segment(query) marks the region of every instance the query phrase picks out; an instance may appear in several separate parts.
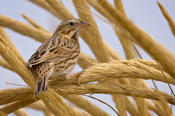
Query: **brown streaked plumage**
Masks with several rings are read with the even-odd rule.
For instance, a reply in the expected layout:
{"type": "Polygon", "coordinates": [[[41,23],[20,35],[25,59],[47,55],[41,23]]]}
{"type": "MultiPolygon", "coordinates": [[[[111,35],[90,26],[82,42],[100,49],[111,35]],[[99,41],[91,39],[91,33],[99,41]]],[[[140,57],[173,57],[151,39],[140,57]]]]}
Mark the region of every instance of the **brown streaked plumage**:
{"type": "Polygon", "coordinates": [[[86,23],[78,19],[67,19],[60,24],[54,33],[51,38],[44,42],[31,57],[28,62],[28,66],[37,78],[37,82],[34,95],[36,95],[41,92],[47,90],[48,86],[47,85],[49,76],[53,76],[66,75],[71,72],[75,65],[80,52],[80,48],[78,40],[79,35],[81,30],[89,25],[89,24],[86,23]]]}

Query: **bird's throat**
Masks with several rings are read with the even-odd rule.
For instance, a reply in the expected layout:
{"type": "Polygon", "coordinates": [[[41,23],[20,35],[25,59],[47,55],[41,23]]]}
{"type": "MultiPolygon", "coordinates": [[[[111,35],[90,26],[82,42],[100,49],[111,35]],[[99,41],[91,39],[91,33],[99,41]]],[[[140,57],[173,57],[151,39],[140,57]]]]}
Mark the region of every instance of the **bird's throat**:
{"type": "Polygon", "coordinates": [[[70,31],[70,32],[66,34],[62,34],[65,38],[75,40],[76,41],[78,39],[79,35],[79,31],[74,32],[76,31],[70,31]]]}

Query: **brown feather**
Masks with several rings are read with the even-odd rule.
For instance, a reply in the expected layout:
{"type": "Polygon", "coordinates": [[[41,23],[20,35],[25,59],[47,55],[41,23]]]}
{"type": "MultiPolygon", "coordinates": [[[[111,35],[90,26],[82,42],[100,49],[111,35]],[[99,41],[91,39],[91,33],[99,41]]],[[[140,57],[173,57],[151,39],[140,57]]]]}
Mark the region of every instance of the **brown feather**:
{"type": "Polygon", "coordinates": [[[43,43],[31,57],[28,62],[28,65],[37,78],[37,82],[35,91],[35,95],[36,95],[41,92],[47,90],[47,81],[50,76],[66,75],[71,72],[77,62],[77,58],[78,58],[80,52],[80,48],[78,40],[79,35],[80,31],[80,27],[82,22],[78,19],[70,19],[63,22],[59,25],[57,29],[54,33],[52,37],[43,43]],[[74,24],[75,25],[70,25],[70,22],[74,24]]]}

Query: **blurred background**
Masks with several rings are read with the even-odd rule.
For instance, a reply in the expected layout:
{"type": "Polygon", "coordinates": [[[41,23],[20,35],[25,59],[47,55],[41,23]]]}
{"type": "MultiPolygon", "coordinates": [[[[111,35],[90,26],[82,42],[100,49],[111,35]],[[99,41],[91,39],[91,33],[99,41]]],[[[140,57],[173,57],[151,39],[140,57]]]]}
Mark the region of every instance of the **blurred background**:
{"type": "MultiPolygon", "coordinates": [[[[156,0],[123,0],[123,4],[128,17],[138,26],[148,33],[150,35],[157,41],[163,45],[167,48],[172,52],[175,53],[175,39],[172,34],[168,26],[167,22],[164,18],[157,4],[156,0]]],[[[0,14],[4,15],[23,22],[27,23],[21,15],[23,13],[31,18],[50,32],[53,33],[55,29],[60,22],[61,21],[57,19],[52,15],[46,11],[39,7],[31,3],[27,0],[0,0],[0,14]]],[[[7,29],[5,29],[13,42],[16,46],[16,47],[22,55],[26,62],[30,57],[40,45],[42,43],[36,42],[36,41],[7,29]]],[[[125,59],[124,53],[118,39],[110,25],[106,23],[97,17],[95,17],[95,21],[96,19],[99,29],[104,40],[106,42],[120,54],[123,59],[125,59]]],[[[20,84],[26,84],[16,74],[0,67],[0,79],[1,77],[0,85],[0,89],[20,87],[21,86],[17,86],[6,84],[6,82],[20,84]]],[[[175,0],[159,0],[166,9],[172,18],[175,20],[175,0]]],[[[103,104],[95,100],[88,98],[91,101],[96,104],[107,112],[112,116],[116,115],[110,108],[103,104]]],[[[115,108],[114,104],[111,100],[111,96],[107,95],[100,95],[94,94],[94,96],[106,102],[115,108]]],[[[71,0],[62,0],[65,6],[78,18],[76,12],[74,8],[71,0]]],[[[93,55],[87,46],[82,39],[80,39],[81,51],[93,57],[93,55]]],[[[156,83],[159,89],[165,91],[169,93],[170,92],[168,86],[157,81],[156,83]]],[[[42,112],[31,110],[33,109],[27,109],[27,112],[32,116],[37,115],[42,116],[42,112]]],[[[144,59],[151,59],[144,51],[139,48],[141,54],[144,59]]],[[[80,67],[76,66],[72,73],[74,72],[81,71],[80,67]]],[[[152,86],[153,85],[151,81],[146,81],[152,86]]],[[[92,12],[97,13],[92,7],[92,12]]],[[[113,0],[108,0],[112,3],[113,3],[113,0]]],[[[172,112],[175,112],[174,107],[172,112]]],[[[13,114],[9,115],[13,116],[13,114]]]]}

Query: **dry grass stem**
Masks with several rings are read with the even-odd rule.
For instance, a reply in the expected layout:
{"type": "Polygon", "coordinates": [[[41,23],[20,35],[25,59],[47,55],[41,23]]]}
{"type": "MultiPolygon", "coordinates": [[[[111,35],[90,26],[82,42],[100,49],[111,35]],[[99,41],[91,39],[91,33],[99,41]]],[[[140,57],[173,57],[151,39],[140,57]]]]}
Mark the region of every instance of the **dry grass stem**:
{"type": "Polygon", "coordinates": [[[20,91],[16,90],[17,91],[13,90],[9,89],[10,90],[0,90],[0,99],[3,99],[1,100],[0,101],[0,105],[11,103],[11,102],[21,100],[24,98],[30,97],[34,99],[35,98],[31,96],[33,95],[29,93],[32,93],[32,90],[30,89],[24,88],[26,89],[20,89],[20,91]],[[26,94],[22,94],[25,92],[28,92],[26,94]],[[20,96],[21,95],[23,96],[20,96]]]}
{"type": "Polygon", "coordinates": [[[50,111],[54,113],[54,115],[59,116],[65,116],[63,115],[68,116],[76,116],[76,115],[73,109],[66,104],[65,103],[60,96],[53,91],[54,90],[50,90],[46,92],[46,94],[41,93],[40,96],[42,95],[41,99],[46,106],[50,109],[50,111]],[[52,103],[50,102],[52,99],[52,103]]]}
{"type": "MultiPolygon", "coordinates": [[[[0,54],[12,68],[13,69],[22,77],[24,81],[30,85],[35,82],[33,81],[35,80],[32,80],[33,75],[31,73],[27,68],[25,65],[25,63],[23,59],[21,59],[21,57],[17,51],[13,46],[12,48],[12,44],[9,39],[4,37],[1,33],[0,38],[0,50],[1,48],[0,54]],[[26,74],[28,74],[28,77],[26,77],[26,74]],[[8,39],[9,41],[7,41],[8,39]],[[14,65],[15,64],[17,65],[14,65]],[[29,78],[30,77],[32,78],[29,78]]],[[[2,30],[1,31],[2,33],[2,30]]]]}
{"type": "Polygon", "coordinates": [[[82,83],[87,82],[97,81],[101,81],[107,79],[107,78],[114,79],[115,76],[115,79],[120,78],[135,78],[152,79],[164,82],[168,82],[167,81],[172,84],[175,82],[167,73],[163,73],[166,75],[167,79],[165,79],[160,70],[158,70],[154,68],[150,67],[146,65],[140,64],[142,63],[138,62],[142,60],[131,60],[127,61],[113,61],[109,63],[102,63],[96,64],[84,71],[84,74],[81,75],[80,79],[82,83]],[[137,72],[137,77],[136,75],[137,72]]]}
{"type": "MultiPolygon", "coordinates": [[[[113,28],[115,33],[117,34],[122,45],[125,52],[125,55],[127,59],[131,59],[135,58],[135,56],[134,52],[132,48],[131,37],[127,34],[126,34],[125,30],[120,30],[123,28],[118,28],[118,25],[116,26],[112,24],[111,24],[113,28]]],[[[108,18],[111,19],[113,18],[109,15],[108,14],[96,1],[90,0],[88,1],[90,5],[91,5],[99,12],[105,17],[108,19],[108,18]]],[[[117,10],[121,11],[121,13],[125,15],[125,12],[123,8],[122,2],[119,0],[117,1],[115,1],[118,6],[117,7],[118,9],[117,10]]],[[[142,105],[140,106],[145,106],[142,104],[144,103],[139,100],[141,102],[135,102],[142,105]]],[[[137,83],[136,80],[131,80],[132,82],[137,83]]],[[[116,104],[119,106],[122,106],[118,104],[120,103],[118,103],[116,104]]],[[[143,108],[141,107],[139,106],[139,108],[143,108]]],[[[140,83],[140,82],[141,81],[137,82],[140,83]]],[[[116,98],[115,95],[114,98],[116,98]]],[[[138,100],[136,99],[135,99],[136,101],[138,100]]],[[[115,101],[117,101],[116,99],[115,101]]],[[[122,109],[121,107],[120,109],[122,109]]]]}
{"type": "MultiPolygon", "coordinates": [[[[139,75],[136,76],[140,75],[138,73],[143,73],[139,76],[142,78],[146,77],[145,80],[148,77],[153,77],[150,74],[159,74],[156,76],[157,75],[153,76],[155,77],[154,79],[158,77],[158,78],[160,77],[165,81],[167,81],[163,76],[161,72],[154,68],[152,68],[144,64],[140,63],[140,61],[143,61],[141,60],[130,60],[130,62],[124,61],[119,62],[122,63],[126,65],[126,67],[124,67],[123,66],[113,62],[111,62],[111,64],[114,64],[112,65],[114,66],[110,65],[109,65],[110,63],[103,63],[107,65],[101,65],[101,68],[98,67],[94,68],[91,67],[87,72],[91,72],[91,74],[87,74],[87,76],[85,79],[84,77],[80,78],[81,82],[82,83],[87,82],[98,81],[96,80],[100,81],[102,80],[104,81],[108,79],[105,77],[112,78],[110,79],[114,78],[110,76],[109,72],[113,73],[111,74],[117,76],[117,75],[119,76],[115,78],[119,78],[123,77],[134,78],[139,78],[135,76],[136,74],[133,74],[134,75],[132,76],[131,76],[132,74],[131,73],[132,71],[133,70],[133,73],[136,71],[138,71],[133,67],[136,67],[140,70],[136,73],[139,75]],[[120,68],[121,69],[121,67],[123,67],[123,71],[124,71],[122,75],[120,70],[118,70],[119,66],[120,68]],[[102,69],[103,74],[101,76],[99,73],[102,69]],[[112,71],[115,71],[117,70],[120,71],[115,73],[112,71]],[[99,77],[98,80],[96,75],[100,76],[99,77]],[[142,72],[142,71],[147,72],[147,74],[142,72]],[[104,67],[106,67],[111,67],[108,69],[104,67]],[[126,76],[126,74],[130,74],[130,75],[126,76]],[[126,70],[130,71],[131,71],[131,72],[126,72],[128,71],[126,70]],[[117,67],[115,68],[116,67],[112,67],[115,66],[117,67]],[[158,72],[158,73],[155,72],[159,71],[158,72]],[[106,72],[106,74],[103,73],[106,72]],[[135,62],[136,61],[137,61],[139,62],[135,62]],[[90,70],[91,68],[91,71],[90,70]]],[[[70,84],[71,80],[69,80],[64,82],[58,83],[56,82],[61,82],[59,81],[54,81],[54,83],[60,84],[59,85],[64,83],[65,84],[70,84]]],[[[173,82],[174,80],[170,77],[169,79],[172,80],[168,82],[173,82]]],[[[81,76],[86,75],[86,69],[85,72],[85,73],[81,76]]],[[[74,83],[77,81],[73,80],[71,81],[74,83]]],[[[98,65],[99,67],[98,63],[96,66],[98,65]]],[[[120,61],[115,61],[118,62],[120,61]]],[[[166,75],[168,76],[167,73],[166,75]]],[[[52,81],[51,83],[53,84],[52,81]]],[[[158,80],[157,78],[156,80],[158,80]]]]}
{"type": "Polygon", "coordinates": [[[172,111],[172,110],[169,105],[169,103],[168,105],[165,99],[160,97],[160,100],[159,100],[161,104],[161,109],[162,107],[161,111],[164,110],[162,113],[162,115],[173,116],[172,111]]]}
{"type": "MultiPolygon", "coordinates": [[[[55,0],[51,1],[53,0],[46,0],[47,3],[51,5],[55,5],[54,6],[55,11],[59,14],[61,14],[60,17],[57,18],[64,20],[68,18],[73,18],[73,15],[65,8],[61,2],[55,0]],[[60,8],[62,9],[57,9],[60,8]]],[[[87,42],[87,43],[94,53],[97,53],[95,52],[97,48],[96,47],[90,40],[94,40],[93,41],[97,39],[99,38],[95,38],[96,36],[94,37],[94,35],[97,35],[97,37],[99,37],[98,33],[96,34],[93,33],[88,31],[88,35],[90,36],[87,36],[87,33],[84,31],[81,35],[84,41],[87,42]]],[[[109,55],[114,59],[119,59],[120,56],[112,49],[105,43],[102,44],[102,45],[104,44],[104,49],[108,51],[109,55]]],[[[89,25],[94,25],[94,24],[96,25],[94,21],[92,19],[93,22],[89,22],[90,21],[92,20],[87,20],[89,21],[87,22],[91,24],[89,25]]],[[[87,13],[86,14],[86,18],[89,14],[91,14],[91,12],[87,11],[86,12],[88,12],[88,15],[87,14],[87,13]]],[[[93,29],[98,30],[97,28],[93,28],[93,29]]],[[[37,0],[33,0],[31,1],[35,1],[37,0]]],[[[101,39],[98,41],[102,41],[101,39]]],[[[76,4],[75,8],[77,6],[76,4]]],[[[80,6],[82,5],[77,5],[80,6]]],[[[40,5],[39,3],[38,5],[40,5]]]]}
{"type": "MultiPolygon", "coordinates": [[[[5,104],[7,104],[11,102],[21,100],[25,98],[30,97],[33,99],[36,99],[33,96],[33,91],[31,89],[27,88],[23,88],[23,89],[21,88],[20,90],[16,89],[17,90],[8,89],[10,90],[4,90],[0,91],[0,99],[4,99],[0,101],[0,105],[5,104]],[[15,96],[12,96],[13,95],[15,96]],[[20,96],[21,95],[23,96],[20,96]]],[[[94,114],[101,114],[101,115],[103,114],[104,116],[108,116],[107,113],[106,113],[95,105],[96,104],[93,104],[80,96],[74,95],[70,95],[68,96],[63,96],[65,97],[70,101],[80,107],[85,110],[91,114],[91,113],[94,114]],[[82,102],[78,102],[81,101],[83,101],[83,105],[82,102]],[[96,110],[91,110],[94,109],[96,110]]],[[[32,106],[34,105],[29,105],[32,106]]]]}
{"type": "Polygon", "coordinates": [[[157,3],[163,15],[167,21],[172,32],[175,38],[175,23],[166,10],[161,3],[157,1],[157,3]]]}
{"type": "MultiPolygon", "coordinates": [[[[4,27],[8,26],[7,27],[15,31],[25,35],[31,37],[37,41],[42,42],[43,42],[48,39],[51,35],[49,32],[47,33],[44,32],[40,30],[41,31],[37,31],[39,30],[31,26],[18,21],[12,19],[4,16],[1,17],[1,14],[0,17],[1,18],[0,22],[2,21],[3,24],[3,21],[7,21],[7,25],[4,27]]],[[[81,59],[84,61],[82,62],[80,60],[79,64],[80,63],[79,65],[81,65],[81,63],[85,63],[87,62],[83,62],[86,61],[82,59],[90,59],[90,60],[85,60],[90,62],[89,63],[93,60],[91,60],[92,59],[91,57],[86,55],[82,53],[82,56],[81,53],[79,59],[81,59]]],[[[4,64],[2,61],[2,65],[4,64]]],[[[1,26],[1,22],[0,24],[1,26]]],[[[94,62],[96,62],[95,60],[94,62]]]]}
{"type": "Polygon", "coordinates": [[[157,108],[151,103],[147,101],[146,102],[148,109],[154,112],[159,116],[161,116],[160,110],[157,108]]]}
{"type": "Polygon", "coordinates": [[[124,95],[113,94],[112,97],[112,99],[114,102],[118,111],[119,116],[127,116],[127,109],[125,103],[125,102],[127,98],[126,99],[125,97],[124,95]],[[124,98],[125,98],[124,100],[123,98],[124,98]]]}
{"type": "Polygon", "coordinates": [[[119,31],[116,26],[113,26],[114,31],[117,35],[121,43],[125,53],[126,59],[131,59],[135,58],[135,53],[134,53],[132,44],[130,39],[127,34],[122,31],[119,31]]]}
{"type": "MultiPolygon", "coordinates": [[[[80,87],[75,85],[59,86],[59,88],[56,88],[57,92],[62,95],[66,95],[75,94],[79,95],[83,94],[96,93],[100,93],[111,94],[115,93],[122,94],[130,96],[140,97],[150,99],[159,100],[161,96],[163,98],[171,104],[175,104],[175,101],[173,97],[164,92],[163,92],[156,90],[145,89],[136,87],[129,85],[118,84],[113,82],[104,82],[106,83],[90,84],[82,84],[80,87]]],[[[15,99],[19,99],[21,96],[25,97],[24,96],[32,94],[32,92],[28,92],[32,90],[30,89],[24,88],[21,88],[17,89],[10,89],[11,92],[13,92],[13,94],[18,94],[20,90],[24,90],[24,89],[26,90],[15,99]]],[[[28,98],[28,97],[24,99],[25,100],[28,98]]],[[[5,94],[4,92],[3,94],[5,94]]],[[[30,96],[29,98],[31,98],[30,96]]],[[[4,99],[6,99],[5,97],[4,99]]]]}
{"type": "Polygon", "coordinates": [[[125,102],[127,105],[126,106],[128,111],[131,115],[132,116],[138,116],[139,114],[139,112],[136,106],[133,102],[130,102],[132,101],[127,99],[125,102]],[[134,107],[129,107],[132,106],[134,107]]]}
{"type": "Polygon", "coordinates": [[[1,58],[0,59],[0,66],[1,66],[9,70],[13,71],[13,69],[8,65],[6,61],[1,58]]]}
{"type": "MultiPolygon", "coordinates": [[[[46,33],[41,30],[39,30],[31,26],[26,24],[19,21],[14,20],[10,18],[0,15],[0,22],[2,21],[2,23],[4,22],[8,22],[6,23],[8,24],[4,25],[5,24],[1,25],[1,22],[0,24],[1,26],[5,26],[6,27],[11,29],[19,33],[23,34],[27,36],[32,37],[32,39],[35,39],[36,41],[43,42],[48,39],[51,35],[48,31],[48,33],[46,33]]],[[[107,47],[108,51],[111,51],[111,57],[115,59],[117,59],[120,57],[115,54],[113,50],[110,49],[112,48],[107,47]]],[[[87,59],[84,57],[82,56],[85,56],[80,54],[80,58],[83,59],[87,59]]],[[[105,45],[107,46],[106,43],[105,45]]]]}
{"type": "MultiPolygon", "coordinates": [[[[74,85],[60,86],[57,88],[55,88],[58,93],[62,95],[69,95],[74,94],[78,95],[94,93],[115,94],[113,93],[121,94],[129,96],[131,96],[145,98],[149,99],[158,100],[159,100],[161,96],[163,98],[169,103],[174,105],[175,103],[175,99],[171,96],[164,92],[160,92],[162,91],[151,89],[153,90],[147,89],[145,89],[136,87],[129,85],[118,84],[110,81],[108,83],[108,81],[104,83],[92,84],[83,84],[80,86],[74,85]]],[[[19,95],[18,98],[27,94],[28,95],[33,94],[28,92],[32,90],[31,89],[27,89],[27,87],[23,93],[24,94],[19,95]]],[[[20,88],[16,90],[12,89],[10,89],[14,94],[18,94],[18,93],[21,89],[23,90],[24,88],[20,88]]],[[[30,96],[29,98],[31,98],[30,96]]],[[[5,97],[4,99],[6,99],[5,97]]],[[[26,97],[25,99],[27,99],[26,97]]]]}
{"type": "Polygon", "coordinates": [[[74,110],[77,115],[78,116],[94,116],[78,108],[74,108],[74,110]]]}
{"type": "Polygon", "coordinates": [[[36,102],[32,104],[31,104],[27,107],[30,108],[41,111],[46,115],[44,116],[53,116],[53,112],[52,114],[45,105],[40,101],[36,102]]]}
{"type": "Polygon", "coordinates": [[[108,116],[110,115],[98,107],[94,104],[84,98],[80,96],[74,95],[68,95],[64,96],[64,97],[77,106],[81,108],[93,116],[108,116]]]}
{"type": "MultiPolygon", "coordinates": [[[[168,102],[171,104],[175,104],[175,100],[169,95],[163,92],[158,91],[154,90],[144,89],[127,85],[123,85],[115,83],[109,82],[105,82],[107,83],[91,84],[82,84],[79,88],[79,86],[70,85],[61,87],[61,86],[57,88],[58,93],[61,94],[65,95],[68,94],[80,94],[97,93],[102,93],[111,94],[116,93],[126,95],[138,97],[143,97],[143,98],[159,100],[160,98],[161,97],[162,97],[168,102]]],[[[28,94],[29,89],[26,89],[23,94],[19,94],[21,95],[28,94]]],[[[13,91],[19,92],[21,90],[10,90],[13,91]]],[[[0,111],[5,111],[1,109],[0,109],[0,111]]],[[[9,113],[9,112],[10,111],[6,112],[9,113]]],[[[25,100],[27,99],[26,97],[25,100]]],[[[30,94],[32,94],[31,92],[30,94]]]]}
{"type": "Polygon", "coordinates": [[[0,15],[0,25],[7,28],[11,29],[16,32],[20,33],[24,35],[29,36],[35,39],[35,40],[44,42],[46,40],[50,37],[50,34],[42,31],[43,30],[40,30],[31,26],[16,20],[10,18],[2,15],[0,15]]]}
{"type": "Polygon", "coordinates": [[[98,101],[106,105],[110,108],[118,115],[118,112],[110,105],[104,101],[101,100],[97,98],[90,95],[82,95],[85,96],[98,101]]]}
{"type": "MultiPolygon", "coordinates": [[[[35,83],[33,75],[28,69],[25,64],[24,60],[21,58],[20,60],[20,56],[14,47],[13,48],[14,48],[12,51],[12,46],[14,46],[9,42],[11,41],[6,41],[3,35],[1,33],[0,38],[0,50],[1,48],[0,54],[11,66],[12,68],[16,70],[16,71],[23,79],[26,83],[32,86],[35,83]],[[32,79],[33,77],[33,81],[32,79]]],[[[66,109],[67,110],[71,111],[67,113],[70,115],[74,115],[75,114],[71,108],[69,108],[62,100],[61,101],[58,96],[53,96],[54,92],[51,92],[50,93],[51,89],[49,94],[46,94],[48,93],[40,95],[40,98],[44,101],[42,102],[46,103],[49,108],[53,111],[54,111],[55,115],[62,114],[62,115],[66,113],[66,109]],[[64,109],[58,111],[58,110],[53,109],[58,106],[59,106],[58,103],[62,104],[62,106],[60,106],[64,109]],[[48,105],[48,97],[52,97],[53,101],[49,100],[50,103],[48,105]],[[58,102],[55,102],[54,99],[56,100],[60,100],[58,102]]],[[[4,111],[8,110],[8,107],[10,106],[6,106],[1,109],[4,111]]],[[[7,111],[7,113],[11,113],[11,111],[7,111]]],[[[11,105],[14,107],[14,104],[11,105]]],[[[23,106],[24,108],[24,105],[23,106]]]]}
{"type": "Polygon", "coordinates": [[[140,88],[131,86],[130,85],[126,85],[114,83],[107,83],[107,82],[103,84],[90,84],[92,85],[87,84],[83,84],[79,87],[74,85],[72,85],[65,87],[59,87],[61,88],[57,89],[58,93],[63,94],[80,94],[97,93],[114,94],[114,93],[126,95],[130,96],[139,97],[150,99],[159,100],[160,97],[162,96],[165,100],[171,104],[175,104],[175,99],[171,96],[166,93],[160,91],[145,89],[140,88]]]}
{"type": "MultiPolygon", "coordinates": [[[[79,95],[90,94],[108,94],[112,96],[112,99],[120,116],[127,116],[128,112],[132,116],[152,116],[151,111],[160,116],[173,116],[170,105],[175,105],[175,97],[165,92],[151,88],[144,80],[153,80],[162,82],[168,84],[173,94],[174,94],[170,84],[175,85],[175,56],[165,48],[157,42],[149,35],[141,29],[136,26],[127,16],[121,0],[114,0],[114,4],[110,4],[107,0],[73,0],[72,2],[80,19],[83,20],[91,25],[87,30],[82,31],[81,36],[96,58],[94,58],[81,52],[78,60],[78,64],[84,71],[82,75],[80,75],[79,80],[82,84],[78,87],[77,83],[77,77],[73,77],[67,80],[64,76],[50,78],[49,83],[49,89],[45,92],[41,93],[37,96],[32,95],[36,82],[35,78],[29,69],[27,68],[26,63],[4,30],[0,27],[0,66],[14,72],[20,76],[27,85],[23,88],[0,90],[0,105],[2,106],[0,109],[0,116],[6,116],[11,113],[14,113],[18,116],[29,116],[22,108],[26,107],[41,111],[47,116],[107,116],[111,115],[101,108],[79,95]],[[119,39],[125,54],[126,60],[121,60],[120,56],[107,44],[103,40],[96,22],[93,15],[95,15],[106,23],[110,24],[119,39]],[[140,55],[139,51],[134,51],[135,43],[149,54],[155,60],[134,59],[137,57],[135,52],[140,55]],[[62,97],[66,98],[70,102],[77,106],[76,108],[66,103],[62,97]],[[98,11],[101,16],[91,11],[91,7],[98,11]]],[[[36,41],[43,42],[51,37],[51,33],[38,24],[28,16],[22,14],[23,17],[29,24],[24,23],[13,19],[6,16],[0,15],[0,26],[10,29],[23,35],[30,37],[36,41]]],[[[60,20],[64,20],[68,18],[74,18],[71,12],[66,8],[61,0],[28,0],[44,9],[55,16],[60,20]]],[[[167,21],[175,37],[175,23],[163,6],[158,1],[157,3],[162,13],[167,21]]]]}
{"type": "Polygon", "coordinates": [[[61,18],[60,14],[59,16],[58,13],[44,0],[28,0],[31,2],[37,5],[38,6],[39,6],[44,9],[48,11],[55,16],[59,18],[61,18]]]}
{"type": "Polygon", "coordinates": [[[64,20],[67,18],[73,18],[74,17],[64,6],[60,1],[56,0],[45,0],[50,6],[51,7],[55,10],[55,13],[56,11],[58,15],[60,15],[59,19],[64,20]]]}
{"type": "Polygon", "coordinates": [[[118,10],[123,14],[125,15],[126,14],[123,6],[122,0],[114,0],[114,4],[117,10],[118,10]]]}
{"type": "Polygon", "coordinates": [[[173,70],[175,67],[175,56],[165,48],[154,40],[153,41],[152,37],[145,32],[139,28],[133,23],[125,16],[123,15],[119,12],[113,8],[111,6],[106,0],[98,0],[98,1],[108,13],[112,16],[114,20],[110,20],[115,24],[119,24],[128,31],[130,35],[134,38],[134,42],[135,42],[147,52],[147,53],[158,61],[159,61],[165,71],[167,71],[175,80],[175,70],[173,70]],[[151,46],[153,47],[148,47],[151,46]]]}
{"type": "Polygon", "coordinates": [[[0,112],[0,116],[7,116],[9,115],[3,112],[0,112]]]}
{"type": "Polygon", "coordinates": [[[16,111],[13,113],[17,116],[29,116],[29,114],[22,109],[20,109],[16,111]]]}
{"type": "MultiPolygon", "coordinates": [[[[122,31],[118,24],[116,27],[115,25],[111,24],[114,30],[114,31],[117,35],[120,41],[125,52],[125,55],[127,59],[130,59],[135,58],[134,51],[133,53],[132,47],[131,40],[128,34],[123,30],[122,31]]],[[[111,19],[112,21],[112,17],[103,9],[104,8],[100,6],[96,1],[92,0],[88,0],[88,3],[92,6],[100,13],[105,17],[108,19],[111,19]]],[[[121,2],[117,5],[121,6],[119,8],[123,7],[121,2]]],[[[124,10],[120,9],[117,10],[121,10],[122,13],[125,14],[124,10]]]]}
{"type": "Polygon", "coordinates": [[[44,29],[44,28],[39,25],[33,20],[24,14],[21,14],[23,18],[29,22],[32,26],[38,29],[46,32],[47,34],[48,32],[48,31],[44,29]]]}
{"type": "Polygon", "coordinates": [[[0,29],[0,34],[5,40],[7,45],[11,50],[15,55],[16,53],[17,58],[22,61],[23,61],[23,59],[18,51],[11,41],[7,34],[1,26],[0,29]]]}
{"type": "MultiPolygon", "coordinates": [[[[131,40],[132,40],[130,36],[128,36],[130,35],[123,32],[125,31],[122,31],[122,28],[118,29],[117,28],[117,27],[113,25],[113,28],[116,34],[117,34],[122,45],[125,53],[126,58],[128,59],[132,59],[136,58],[135,53],[133,47],[134,45],[131,40]]],[[[150,115],[150,114],[147,109],[147,106],[145,104],[145,100],[141,98],[135,98],[134,96],[133,100],[134,99],[137,105],[138,109],[138,111],[141,113],[138,115],[146,116],[150,115]]],[[[127,15],[126,14],[123,7],[122,0],[114,0],[114,2],[116,9],[122,13],[123,15],[127,15]]],[[[136,86],[141,87],[143,82],[142,82],[143,80],[136,79],[132,79],[130,80],[129,80],[131,84],[136,86]]],[[[139,55],[139,52],[138,53],[139,55]]]]}
{"type": "Polygon", "coordinates": [[[35,100],[29,97],[26,98],[19,101],[13,102],[9,104],[4,106],[5,107],[0,108],[0,112],[5,112],[3,113],[9,114],[18,110],[21,108],[22,108],[29,105],[30,104],[34,102],[35,102],[35,100]]]}
{"type": "Polygon", "coordinates": [[[103,62],[108,61],[109,57],[108,53],[105,48],[104,45],[104,43],[100,34],[96,23],[93,17],[91,12],[89,7],[86,1],[84,0],[85,1],[79,0],[73,0],[74,5],[77,11],[80,18],[81,19],[87,22],[91,25],[88,29],[89,30],[84,31],[84,33],[82,35],[84,39],[89,46],[92,50],[94,54],[99,62],[103,62]],[[78,6],[80,6],[85,9],[86,9],[86,12],[91,13],[91,16],[90,14],[88,15],[84,12],[82,12],[82,8],[81,10],[78,6]],[[101,52],[98,51],[100,50],[101,52]]]}
{"type": "MultiPolygon", "coordinates": [[[[167,79],[165,79],[160,70],[158,70],[153,67],[153,68],[149,66],[150,61],[148,61],[148,65],[142,64],[142,62],[146,63],[146,61],[144,60],[130,60],[128,61],[123,60],[119,61],[113,61],[109,63],[103,63],[97,64],[87,69],[80,79],[81,79],[81,82],[84,83],[103,80],[110,78],[110,79],[127,78],[133,78],[148,79],[152,79],[168,83],[175,84],[175,82],[168,74],[164,72],[165,75],[167,79]],[[100,70],[103,70],[103,72],[100,72],[100,70]],[[107,73],[110,71],[111,71],[111,73],[107,73]],[[134,75],[137,74],[137,76],[134,75]],[[98,77],[96,76],[97,74],[98,76],[98,77]],[[89,77],[90,75],[91,77],[91,78],[89,77]]],[[[71,84],[75,83],[75,79],[71,79],[67,80],[63,79],[63,80],[58,79],[58,83],[57,81],[50,82],[50,85],[53,85],[57,83],[62,85],[67,84],[71,84]]],[[[152,64],[154,64],[153,62],[151,65],[152,67],[152,64]]]]}
{"type": "MultiPolygon", "coordinates": [[[[96,57],[99,62],[108,62],[109,60],[109,55],[107,54],[108,52],[105,48],[103,43],[102,38],[99,32],[96,24],[94,19],[93,19],[91,11],[90,10],[89,5],[88,7],[87,1],[83,1],[83,2],[80,0],[73,0],[74,5],[78,13],[80,18],[90,23],[91,26],[87,32],[86,30],[86,35],[92,35],[91,39],[88,38],[86,41],[85,39],[86,43],[90,43],[88,44],[91,48],[91,49],[94,53],[96,57]],[[86,9],[86,12],[91,13],[91,14],[86,15],[88,14],[84,12],[82,12],[83,10],[78,6],[81,6],[81,8],[86,9]],[[99,52],[100,49],[101,52],[99,52]],[[97,49],[98,47],[98,50],[97,49]]],[[[118,110],[122,110],[123,108],[118,108],[118,110]]],[[[120,112],[126,112],[126,110],[123,110],[123,111],[120,112]]],[[[121,99],[124,99],[124,97],[121,97],[121,99]]],[[[120,107],[120,105],[117,106],[120,107]]],[[[117,101],[120,102],[122,101],[117,101]]],[[[117,59],[119,59],[118,57],[117,59]]]]}
{"type": "MultiPolygon", "coordinates": [[[[161,70],[162,74],[166,80],[166,77],[159,63],[156,61],[158,65],[160,70],[161,70]]],[[[168,83],[167,83],[169,88],[170,88],[171,93],[174,97],[175,96],[174,92],[170,84],[168,83]]]]}
{"type": "MultiPolygon", "coordinates": [[[[124,49],[126,58],[129,59],[135,58],[135,57],[134,53],[132,49],[132,45],[130,39],[129,39],[127,34],[119,29],[120,28],[116,28],[118,27],[116,26],[112,24],[111,24],[115,32],[118,36],[121,43],[124,49]]],[[[118,108],[120,116],[121,115],[126,115],[126,111],[125,113],[126,109],[125,111],[126,107],[124,105],[120,105],[123,103],[120,104],[121,99],[125,98],[123,96],[113,95],[113,98],[114,102],[118,108]],[[122,106],[121,107],[121,108],[118,107],[122,106]]],[[[112,19],[110,18],[113,18],[109,15],[108,14],[96,1],[92,0],[88,0],[89,4],[93,6],[97,11],[101,13],[104,17],[112,19]]],[[[123,9],[120,9],[122,6],[123,8],[122,3],[123,2],[118,3],[120,4],[120,6],[118,10],[121,10],[122,13],[125,14],[123,9]]]]}

